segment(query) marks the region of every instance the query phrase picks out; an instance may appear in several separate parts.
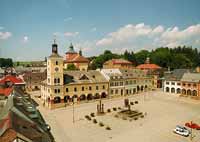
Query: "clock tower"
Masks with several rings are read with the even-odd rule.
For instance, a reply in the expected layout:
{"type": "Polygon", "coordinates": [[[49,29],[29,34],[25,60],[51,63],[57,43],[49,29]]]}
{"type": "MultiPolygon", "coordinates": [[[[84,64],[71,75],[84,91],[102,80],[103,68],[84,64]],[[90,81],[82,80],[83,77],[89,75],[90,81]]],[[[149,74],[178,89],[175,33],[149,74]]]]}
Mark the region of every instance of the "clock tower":
{"type": "Polygon", "coordinates": [[[58,44],[57,46],[55,39],[54,42],[52,45],[52,52],[50,56],[48,57],[47,62],[47,86],[49,86],[49,95],[52,100],[55,97],[60,97],[62,100],[63,92],[63,83],[64,85],[63,78],[63,57],[58,54],[58,44]]]}

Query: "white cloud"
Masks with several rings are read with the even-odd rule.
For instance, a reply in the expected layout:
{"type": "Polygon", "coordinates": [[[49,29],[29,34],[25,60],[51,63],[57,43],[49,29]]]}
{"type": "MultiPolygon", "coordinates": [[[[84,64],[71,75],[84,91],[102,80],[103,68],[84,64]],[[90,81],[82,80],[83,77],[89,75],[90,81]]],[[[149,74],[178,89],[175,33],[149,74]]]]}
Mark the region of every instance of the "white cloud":
{"type": "Polygon", "coordinates": [[[79,36],[79,32],[66,32],[65,31],[64,36],[69,37],[76,37],[78,34],[79,36]]]}
{"type": "Polygon", "coordinates": [[[73,20],[72,19],[72,17],[67,17],[69,18],[64,19],[65,22],[73,20]]]}
{"type": "Polygon", "coordinates": [[[10,32],[0,32],[0,39],[4,39],[3,40],[7,39],[12,36],[12,33],[10,32]]]}
{"type": "Polygon", "coordinates": [[[95,32],[97,29],[98,28],[94,27],[91,29],[91,32],[95,32]]]}
{"type": "Polygon", "coordinates": [[[25,43],[29,42],[29,37],[28,36],[24,36],[22,42],[25,43]]]}
{"type": "Polygon", "coordinates": [[[136,25],[130,24],[126,25],[113,32],[109,33],[104,37],[96,42],[96,46],[101,47],[105,46],[111,48],[109,49],[113,50],[125,48],[134,50],[139,49],[149,48],[150,49],[155,48],[161,46],[167,46],[172,47],[180,45],[194,45],[196,46],[199,40],[200,34],[200,24],[194,25],[192,25],[184,29],[180,30],[180,28],[176,26],[174,27],[170,27],[165,29],[163,25],[159,25],[155,27],[148,25],[143,24],[145,23],[140,23],[136,25]]]}

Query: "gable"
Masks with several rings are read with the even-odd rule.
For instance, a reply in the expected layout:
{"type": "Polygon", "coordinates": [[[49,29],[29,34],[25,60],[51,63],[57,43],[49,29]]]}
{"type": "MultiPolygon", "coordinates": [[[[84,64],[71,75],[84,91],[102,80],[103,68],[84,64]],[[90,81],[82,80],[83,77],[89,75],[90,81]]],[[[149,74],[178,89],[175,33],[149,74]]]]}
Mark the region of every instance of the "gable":
{"type": "Polygon", "coordinates": [[[82,74],[79,79],[80,80],[89,80],[89,78],[84,74],[82,74]]]}

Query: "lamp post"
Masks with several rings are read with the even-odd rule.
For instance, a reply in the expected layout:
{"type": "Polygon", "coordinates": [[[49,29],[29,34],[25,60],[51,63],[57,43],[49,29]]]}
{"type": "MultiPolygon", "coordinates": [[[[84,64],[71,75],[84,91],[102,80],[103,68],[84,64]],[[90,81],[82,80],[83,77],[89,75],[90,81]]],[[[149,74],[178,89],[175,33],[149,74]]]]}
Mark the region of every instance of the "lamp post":
{"type": "Polygon", "coordinates": [[[74,112],[74,98],[72,98],[73,104],[73,123],[75,123],[74,112]]]}

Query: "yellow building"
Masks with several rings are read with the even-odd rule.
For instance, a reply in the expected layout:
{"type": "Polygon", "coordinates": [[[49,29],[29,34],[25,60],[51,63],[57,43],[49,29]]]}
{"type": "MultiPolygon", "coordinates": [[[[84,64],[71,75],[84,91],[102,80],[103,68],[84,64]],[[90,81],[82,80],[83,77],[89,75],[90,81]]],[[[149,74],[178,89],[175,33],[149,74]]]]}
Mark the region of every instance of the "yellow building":
{"type": "Polygon", "coordinates": [[[58,48],[56,43],[55,42],[52,46],[52,54],[48,57],[47,62],[47,80],[43,81],[41,85],[41,99],[44,106],[46,106],[51,109],[61,107],[72,104],[74,102],[73,101],[78,103],[84,101],[88,101],[96,99],[104,98],[108,97],[108,82],[104,77],[99,71],[63,71],[64,62],[63,57],[61,57],[58,53],[58,48]]]}
{"type": "Polygon", "coordinates": [[[118,69],[129,69],[133,68],[133,63],[124,59],[112,59],[107,61],[103,64],[103,68],[106,69],[115,69],[113,68],[118,69]]]}

